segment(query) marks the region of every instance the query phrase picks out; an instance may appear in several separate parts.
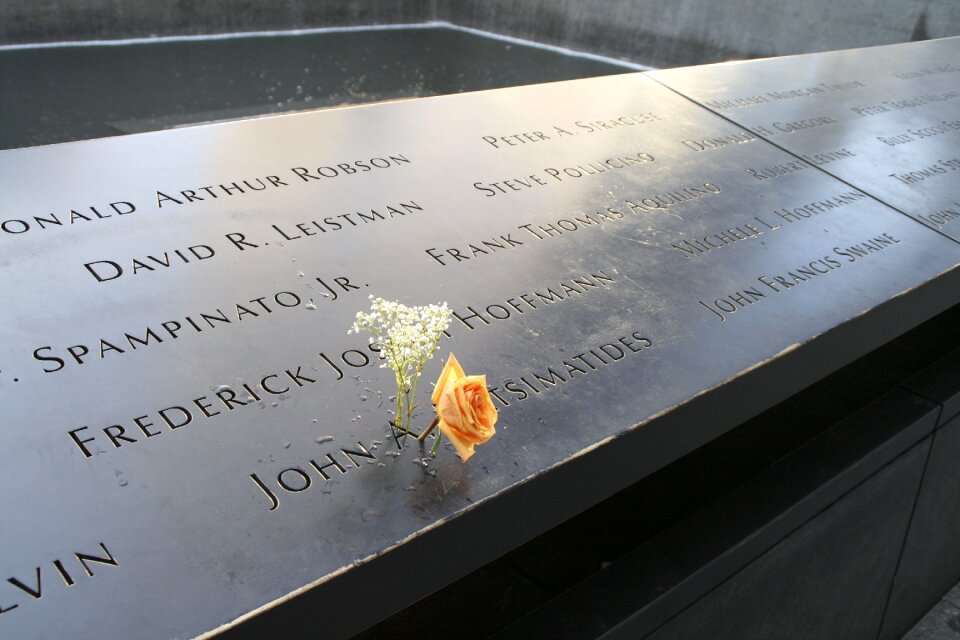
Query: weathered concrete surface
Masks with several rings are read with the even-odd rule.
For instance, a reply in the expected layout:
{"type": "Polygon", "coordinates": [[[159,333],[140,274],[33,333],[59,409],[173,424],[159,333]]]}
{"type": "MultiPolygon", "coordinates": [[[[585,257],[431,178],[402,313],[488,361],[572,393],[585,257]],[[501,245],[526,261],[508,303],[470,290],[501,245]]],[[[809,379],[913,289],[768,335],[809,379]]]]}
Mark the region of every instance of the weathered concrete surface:
{"type": "Polygon", "coordinates": [[[810,0],[806,2],[777,3],[742,0],[715,2],[708,0],[480,0],[359,0],[347,3],[300,0],[200,0],[191,3],[180,0],[8,0],[0,4],[0,43],[19,43],[142,36],[420,22],[437,20],[664,67],[706,63],[731,59],[786,55],[885,44],[960,34],[960,4],[952,0],[810,0]]]}
{"type": "Polygon", "coordinates": [[[688,65],[740,58],[766,57],[886,44],[960,34],[960,3],[948,0],[814,0],[787,3],[740,0],[713,2],[709,0],[632,0],[628,2],[610,0],[441,0],[448,9],[440,9],[440,14],[453,23],[580,49],[661,67],[688,65]]]}
{"type": "Polygon", "coordinates": [[[346,3],[315,0],[11,0],[0,3],[0,43],[22,43],[154,36],[161,35],[201,34],[264,30],[423,22],[433,19],[436,4],[430,0],[352,0],[346,3]]]}

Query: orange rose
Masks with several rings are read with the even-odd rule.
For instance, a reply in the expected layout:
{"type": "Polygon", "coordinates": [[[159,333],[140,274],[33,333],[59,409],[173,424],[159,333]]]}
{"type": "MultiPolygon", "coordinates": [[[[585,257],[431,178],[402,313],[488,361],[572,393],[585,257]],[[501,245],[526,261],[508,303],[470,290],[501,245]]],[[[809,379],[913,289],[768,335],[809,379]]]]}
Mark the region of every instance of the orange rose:
{"type": "Polygon", "coordinates": [[[451,353],[435,387],[432,400],[436,407],[441,432],[450,440],[464,462],[474,454],[474,446],[487,442],[495,433],[494,426],[499,416],[487,389],[485,376],[466,376],[453,354],[451,353]]]}

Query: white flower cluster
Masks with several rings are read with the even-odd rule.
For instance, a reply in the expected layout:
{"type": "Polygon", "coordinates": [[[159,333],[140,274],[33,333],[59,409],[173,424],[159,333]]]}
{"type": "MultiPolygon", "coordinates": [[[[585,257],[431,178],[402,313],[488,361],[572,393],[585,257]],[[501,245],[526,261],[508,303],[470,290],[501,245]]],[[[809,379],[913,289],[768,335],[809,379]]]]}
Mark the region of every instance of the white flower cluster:
{"type": "Polygon", "coordinates": [[[355,323],[347,333],[371,333],[370,342],[379,345],[386,360],[382,367],[389,366],[396,374],[398,385],[405,387],[415,386],[416,379],[435,350],[443,333],[450,323],[452,312],[446,303],[409,307],[397,302],[371,296],[371,313],[357,312],[355,323]]]}

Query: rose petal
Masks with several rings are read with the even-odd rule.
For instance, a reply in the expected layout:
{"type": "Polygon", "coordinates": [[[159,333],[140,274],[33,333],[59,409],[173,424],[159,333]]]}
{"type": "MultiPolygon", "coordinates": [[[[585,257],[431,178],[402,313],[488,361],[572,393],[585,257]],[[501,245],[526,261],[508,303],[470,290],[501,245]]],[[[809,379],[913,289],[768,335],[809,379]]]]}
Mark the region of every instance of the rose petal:
{"type": "Polygon", "coordinates": [[[438,427],[454,446],[462,461],[465,462],[475,453],[474,448],[474,443],[469,441],[463,437],[459,430],[452,428],[441,418],[438,427]]]}
{"type": "Polygon", "coordinates": [[[460,429],[464,421],[464,416],[460,409],[462,402],[457,393],[462,394],[462,387],[455,382],[453,382],[440,397],[436,405],[437,413],[441,420],[445,421],[451,428],[460,429]]]}
{"type": "Polygon", "coordinates": [[[445,365],[436,384],[431,400],[433,404],[438,404],[440,396],[451,382],[465,376],[464,372],[454,355],[450,353],[448,360],[445,365]]]}
{"type": "Polygon", "coordinates": [[[463,461],[473,456],[475,445],[486,443],[496,433],[494,427],[499,415],[487,389],[485,376],[465,376],[452,353],[438,382],[432,398],[435,403],[441,432],[449,438],[463,461]]]}

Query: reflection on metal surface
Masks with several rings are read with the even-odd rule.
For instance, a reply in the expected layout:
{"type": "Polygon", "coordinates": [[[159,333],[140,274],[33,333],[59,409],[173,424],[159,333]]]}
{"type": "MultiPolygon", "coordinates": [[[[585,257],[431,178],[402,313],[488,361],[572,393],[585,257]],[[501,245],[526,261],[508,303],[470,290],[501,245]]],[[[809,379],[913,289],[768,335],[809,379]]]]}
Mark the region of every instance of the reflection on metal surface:
{"type": "MultiPolygon", "coordinates": [[[[654,78],[823,170],[866,191],[877,198],[954,239],[960,239],[960,81],[960,37],[921,43],[653,72],[654,78]]],[[[799,169],[796,161],[775,165],[750,167],[749,174],[765,182],[799,169]]]]}
{"type": "MultiPolygon", "coordinates": [[[[317,610],[330,637],[346,636],[398,604],[397,593],[411,600],[708,440],[880,342],[955,302],[960,245],[824,173],[795,166],[796,158],[638,74],[247,121],[0,153],[0,277],[8,300],[0,322],[0,472],[4,554],[0,574],[23,582],[0,585],[0,634],[16,638],[103,637],[193,637],[317,586],[326,590],[317,610]],[[390,432],[381,406],[393,385],[375,346],[345,332],[371,294],[412,304],[446,300],[456,314],[442,346],[486,373],[500,412],[497,436],[464,465],[449,448],[428,460],[415,444],[390,432]],[[449,557],[433,572],[422,571],[415,543],[424,536],[473,549],[473,557],[449,557]],[[402,588],[372,579],[359,599],[343,575],[407,562],[402,588]],[[543,481],[562,499],[531,505],[528,492],[543,481]],[[470,531],[497,530],[496,539],[447,526],[475,518],[470,531]],[[90,576],[65,559],[87,553],[90,576]],[[37,566],[44,597],[30,595],[37,566]],[[55,558],[77,583],[66,585],[55,558]]],[[[817,132],[828,113],[783,117],[817,132]]],[[[434,380],[443,361],[437,357],[424,373],[434,380]]]]}

